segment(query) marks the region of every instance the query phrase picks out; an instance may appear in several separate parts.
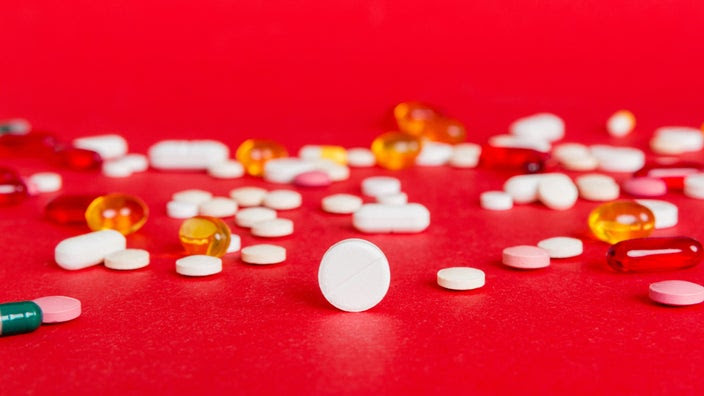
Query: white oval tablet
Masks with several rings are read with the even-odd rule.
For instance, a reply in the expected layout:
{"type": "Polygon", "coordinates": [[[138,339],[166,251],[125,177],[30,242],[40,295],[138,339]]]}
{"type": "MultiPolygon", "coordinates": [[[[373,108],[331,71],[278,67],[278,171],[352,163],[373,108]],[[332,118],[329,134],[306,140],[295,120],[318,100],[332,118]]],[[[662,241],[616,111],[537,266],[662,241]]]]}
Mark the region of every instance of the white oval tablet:
{"type": "Polygon", "coordinates": [[[562,139],[564,135],[565,125],[563,120],[555,114],[547,113],[540,113],[521,118],[513,122],[509,127],[510,133],[516,136],[522,137],[530,139],[542,140],[550,142],[562,139]]]}
{"type": "Polygon", "coordinates": [[[363,201],[360,197],[349,194],[335,194],[333,195],[327,196],[322,199],[321,204],[323,211],[336,214],[351,214],[361,208],[363,201]]]}
{"type": "Polygon", "coordinates": [[[258,222],[252,225],[251,231],[254,236],[271,238],[287,236],[293,234],[294,230],[294,223],[290,219],[278,218],[267,220],[258,222]]]}
{"type": "Polygon", "coordinates": [[[190,189],[177,192],[172,195],[172,201],[184,202],[193,203],[191,204],[199,205],[212,199],[213,194],[207,191],[196,189],[190,189]]]}
{"type": "Polygon", "coordinates": [[[176,260],[176,272],[181,275],[188,276],[197,277],[213,275],[222,272],[222,260],[217,257],[205,255],[192,255],[176,260]]]}
{"type": "Polygon", "coordinates": [[[221,142],[210,140],[166,140],[157,143],[150,147],[148,151],[149,160],[153,168],[164,170],[203,170],[207,169],[210,165],[228,160],[229,156],[229,148],[221,142]]]}
{"type": "Polygon", "coordinates": [[[351,148],[347,150],[347,162],[350,167],[371,167],[376,164],[376,160],[374,155],[369,149],[365,148],[351,148]]]}
{"type": "Polygon", "coordinates": [[[452,145],[445,143],[429,141],[423,143],[421,151],[414,161],[417,166],[441,166],[446,164],[450,159],[453,153],[453,149],[452,145]]]}
{"type": "Polygon", "coordinates": [[[212,164],[207,168],[207,172],[211,177],[221,179],[233,179],[242,177],[244,174],[244,169],[243,165],[239,162],[235,160],[228,160],[226,161],[212,164]]]}
{"type": "Polygon", "coordinates": [[[655,219],[655,228],[658,229],[673,227],[678,224],[678,207],[674,204],[663,200],[645,199],[638,199],[634,201],[644,206],[645,206],[653,212],[655,219]]]}
{"type": "Polygon", "coordinates": [[[365,311],[375,306],[383,299],[387,292],[390,284],[390,271],[388,261],[383,252],[375,245],[365,240],[352,238],[341,241],[328,248],[321,261],[318,274],[319,286],[326,300],[338,309],[349,312],[358,312],[365,311]]]}
{"type": "Polygon", "coordinates": [[[598,160],[600,169],[609,172],[634,172],[642,168],[645,163],[645,155],[641,150],[631,147],[617,147],[605,145],[594,145],[590,147],[591,154],[598,160]]]}
{"type": "Polygon", "coordinates": [[[411,203],[403,205],[364,204],[360,209],[353,214],[353,225],[358,230],[367,233],[414,233],[423,231],[430,225],[430,213],[426,207],[417,203],[411,203]]]}
{"type": "Polygon", "coordinates": [[[62,185],[62,178],[60,174],[52,172],[41,172],[33,174],[29,177],[29,182],[34,185],[35,189],[38,193],[44,193],[55,192],[61,189],[62,185]]]}
{"type": "Polygon", "coordinates": [[[273,190],[266,194],[263,201],[263,205],[269,208],[277,210],[288,210],[297,208],[302,205],[302,198],[300,193],[290,190],[273,190]]]}
{"type": "Polygon", "coordinates": [[[104,160],[118,158],[124,156],[127,152],[128,149],[127,142],[122,136],[115,134],[107,134],[103,135],[100,135],[77,138],[73,140],[73,146],[78,148],[85,149],[97,152],[104,160]]]}
{"type": "Polygon", "coordinates": [[[141,249],[127,249],[115,252],[105,257],[104,264],[106,267],[114,270],[133,270],[145,267],[150,264],[150,256],[148,251],[141,249]]]}
{"type": "Polygon", "coordinates": [[[538,185],[540,180],[543,175],[537,174],[532,175],[519,175],[511,177],[504,183],[503,190],[512,197],[513,201],[518,204],[522,204],[534,202],[538,199],[538,185]]]}
{"type": "Polygon", "coordinates": [[[284,158],[278,158],[267,161],[264,166],[264,172],[263,176],[264,180],[274,183],[290,183],[300,174],[315,170],[316,168],[314,162],[292,157],[288,157],[284,158]]]}
{"type": "Polygon", "coordinates": [[[222,197],[215,197],[210,200],[202,203],[199,206],[199,213],[204,216],[219,217],[227,217],[234,216],[238,208],[237,203],[233,200],[228,198],[222,197]]]}
{"type": "Polygon", "coordinates": [[[119,159],[116,159],[103,162],[101,170],[103,175],[104,176],[112,178],[123,178],[130,177],[133,173],[132,167],[130,164],[119,159]]]}
{"type": "Polygon", "coordinates": [[[167,216],[171,218],[181,219],[190,218],[198,215],[199,211],[199,208],[197,204],[191,202],[173,201],[169,201],[166,206],[167,216]]]}
{"type": "Polygon", "coordinates": [[[276,211],[272,209],[268,208],[260,207],[252,207],[239,210],[235,216],[235,222],[238,226],[246,228],[252,227],[256,223],[264,221],[276,219],[277,215],[276,211]]]}
{"type": "Polygon", "coordinates": [[[376,196],[376,201],[381,204],[392,205],[404,205],[408,203],[408,199],[407,194],[403,192],[399,192],[399,193],[387,195],[382,195],[376,196]]]}
{"type": "Polygon", "coordinates": [[[362,194],[369,196],[374,196],[395,194],[401,192],[401,184],[399,179],[393,177],[383,176],[372,176],[364,179],[361,184],[362,194]]]}
{"type": "Polygon", "coordinates": [[[257,187],[242,187],[231,190],[229,194],[232,199],[237,202],[239,206],[246,207],[257,206],[261,205],[267,193],[267,190],[257,187]]]}
{"type": "Polygon", "coordinates": [[[473,143],[461,143],[453,146],[453,152],[450,158],[449,163],[450,166],[458,168],[473,168],[477,166],[481,152],[481,146],[473,143]]]}
{"type": "Polygon", "coordinates": [[[572,181],[567,175],[556,173],[541,177],[538,184],[538,199],[546,206],[555,210],[565,210],[571,208],[576,203],[579,194],[577,188],[572,181]]]}
{"type": "Polygon", "coordinates": [[[149,166],[148,160],[146,156],[142,154],[135,153],[131,153],[124,156],[119,160],[125,163],[131,168],[133,172],[143,172],[147,170],[149,166]]]}
{"type": "Polygon", "coordinates": [[[239,235],[231,233],[230,243],[226,251],[226,253],[233,253],[239,251],[241,247],[241,238],[239,235]]]}
{"type": "Polygon", "coordinates": [[[264,265],[281,263],[286,260],[286,248],[277,245],[265,244],[259,244],[246,247],[241,250],[241,258],[243,262],[251,264],[264,265]]]}
{"type": "Polygon", "coordinates": [[[114,230],[101,230],[66,239],[60,242],[55,248],[55,262],[62,268],[68,270],[76,270],[99,264],[104,261],[105,257],[115,252],[126,249],[126,237],[119,232],[114,230]]]}
{"type": "Polygon", "coordinates": [[[500,191],[485,191],[480,196],[480,206],[485,209],[499,211],[508,210],[513,207],[513,200],[510,194],[500,191]]]}
{"type": "Polygon", "coordinates": [[[620,193],[620,187],[611,176],[600,174],[585,174],[577,177],[575,181],[579,191],[579,195],[584,199],[594,201],[609,201],[617,199],[620,193]]]}
{"type": "Polygon", "coordinates": [[[437,272],[437,284],[444,288],[454,290],[470,290],[479,288],[485,286],[485,273],[479,269],[468,267],[451,267],[442,269],[437,272]]]}
{"type": "Polygon", "coordinates": [[[583,244],[581,240],[569,237],[555,237],[541,240],[537,245],[537,246],[547,251],[551,258],[568,258],[578,256],[583,253],[583,244]]]}

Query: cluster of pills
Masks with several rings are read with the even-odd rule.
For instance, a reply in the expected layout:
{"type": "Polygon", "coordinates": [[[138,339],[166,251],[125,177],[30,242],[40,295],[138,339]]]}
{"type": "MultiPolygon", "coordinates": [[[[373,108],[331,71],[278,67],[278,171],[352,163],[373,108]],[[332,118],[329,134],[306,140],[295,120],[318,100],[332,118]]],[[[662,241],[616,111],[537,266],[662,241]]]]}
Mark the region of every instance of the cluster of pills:
{"type": "Polygon", "coordinates": [[[66,322],[74,319],[80,316],[81,312],[81,305],[80,301],[74,298],[65,296],[47,296],[28,301],[10,302],[0,304],[0,336],[25,333],[36,330],[42,324],[46,324],[66,322]]]}

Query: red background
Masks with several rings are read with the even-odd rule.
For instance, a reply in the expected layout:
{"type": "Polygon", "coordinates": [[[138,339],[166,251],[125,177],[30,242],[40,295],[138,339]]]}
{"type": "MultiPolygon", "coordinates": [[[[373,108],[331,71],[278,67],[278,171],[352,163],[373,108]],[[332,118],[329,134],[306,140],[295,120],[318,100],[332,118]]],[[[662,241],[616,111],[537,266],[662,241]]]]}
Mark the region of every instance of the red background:
{"type": "MultiPolygon", "coordinates": [[[[165,218],[164,205],[173,191],[199,187],[222,195],[238,185],[268,185],[260,180],[216,181],[199,174],[145,173],[123,180],[64,170],[65,192],[128,192],[141,196],[153,210],[146,227],[128,238],[128,246],[148,248],[153,264],[142,270],[122,274],[99,267],[68,273],[53,264],[53,247],[61,240],[86,230],[53,225],[42,219],[42,207],[54,194],[32,198],[17,207],[0,208],[0,277],[6,285],[0,292],[0,302],[57,294],[73,296],[83,301],[84,314],[73,322],[43,327],[30,334],[0,338],[2,393],[120,393],[127,392],[330,393],[702,393],[704,306],[670,309],[648,302],[647,285],[657,280],[678,279],[704,282],[702,266],[672,273],[623,275],[610,272],[603,261],[607,245],[589,238],[585,219],[595,204],[583,201],[565,213],[530,204],[504,213],[482,211],[476,202],[479,192],[500,187],[507,175],[478,170],[416,169],[404,171],[354,170],[351,179],[325,190],[304,190],[304,207],[281,215],[296,220],[296,235],[277,241],[290,250],[286,264],[262,268],[242,264],[238,254],[226,257],[223,274],[205,279],[186,279],[175,274],[173,262],[182,253],[176,235],[180,221],[165,218]],[[317,286],[317,266],[326,248],[340,239],[363,236],[351,229],[349,217],[326,215],[319,210],[320,198],[332,192],[358,192],[361,178],[378,173],[398,175],[411,199],[429,206],[433,225],[421,235],[366,236],[385,251],[391,264],[392,284],[386,298],[368,313],[341,313],[326,303],[317,286]],[[499,264],[501,248],[557,235],[581,236],[586,242],[583,257],[557,261],[548,269],[529,272],[508,270],[499,264]],[[450,292],[435,286],[435,271],[454,265],[471,265],[487,272],[487,286],[474,292],[450,292]]],[[[435,104],[467,124],[471,141],[484,142],[491,134],[504,133],[512,119],[538,111],[551,111],[565,117],[568,140],[646,146],[653,129],[668,124],[699,126],[704,119],[702,65],[704,5],[694,1],[500,1],[336,1],[332,2],[232,1],[124,1],[107,4],[91,1],[7,1],[0,3],[0,118],[25,117],[39,130],[52,131],[66,138],[106,132],[123,133],[135,153],[164,138],[210,137],[222,140],[234,150],[247,137],[274,137],[294,152],[305,142],[366,146],[379,133],[393,127],[390,109],[401,100],[420,100],[435,104]],[[621,141],[610,139],[603,129],[605,118],[620,107],[634,111],[639,123],[633,136],[621,141]]],[[[681,224],[655,235],[687,235],[704,240],[702,203],[671,192],[666,198],[680,205],[681,224]]],[[[0,159],[25,175],[50,168],[40,159],[0,159]]],[[[238,228],[246,246],[257,240],[238,228]]]]}

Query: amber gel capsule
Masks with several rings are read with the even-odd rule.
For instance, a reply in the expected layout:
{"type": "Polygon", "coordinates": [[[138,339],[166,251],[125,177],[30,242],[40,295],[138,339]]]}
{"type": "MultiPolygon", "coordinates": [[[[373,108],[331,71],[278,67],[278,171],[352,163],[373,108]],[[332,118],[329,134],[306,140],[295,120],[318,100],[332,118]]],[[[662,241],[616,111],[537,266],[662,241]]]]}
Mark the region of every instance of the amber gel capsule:
{"type": "Polygon", "coordinates": [[[41,325],[42,321],[42,312],[39,306],[35,303],[31,301],[23,301],[21,302],[16,302],[0,304],[0,336],[15,334],[26,333],[33,331],[41,325]]]}
{"type": "Polygon", "coordinates": [[[109,229],[117,230],[124,235],[127,235],[137,231],[146,223],[149,212],[147,205],[139,198],[132,195],[120,193],[112,193],[95,198],[85,211],[85,219],[90,229],[94,231],[109,229]]]}
{"type": "Polygon", "coordinates": [[[676,237],[641,238],[626,240],[615,244],[610,247],[607,254],[607,264],[618,272],[642,272],[676,270],[694,266],[700,262],[703,256],[701,243],[694,239],[680,236],[676,237]]]}

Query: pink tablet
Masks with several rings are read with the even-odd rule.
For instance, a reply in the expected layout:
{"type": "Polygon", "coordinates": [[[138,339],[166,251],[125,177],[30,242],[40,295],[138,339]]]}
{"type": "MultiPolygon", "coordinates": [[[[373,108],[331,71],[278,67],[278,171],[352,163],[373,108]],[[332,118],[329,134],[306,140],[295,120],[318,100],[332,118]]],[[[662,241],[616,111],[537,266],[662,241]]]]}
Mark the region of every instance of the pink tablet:
{"type": "Polygon", "coordinates": [[[650,284],[649,289],[649,297],[654,301],[662,304],[679,306],[699,304],[704,301],[704,286],[691,282],[680,280],[668,280],[650,284]]]}
{"type": "Polygon", "coordinates": [[[81,302],[77,299],[65,296],[47,296],[32,300],[42,309],[42,323],[56,323],[69,321],[78,317],[81,313],[81,302]]]}

